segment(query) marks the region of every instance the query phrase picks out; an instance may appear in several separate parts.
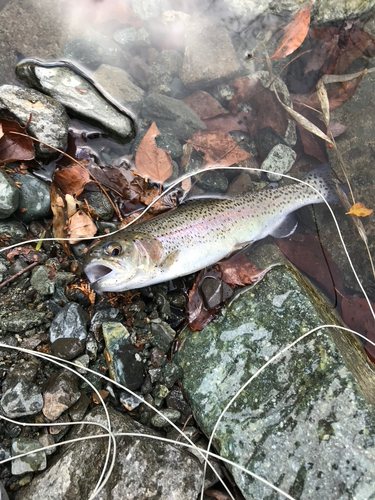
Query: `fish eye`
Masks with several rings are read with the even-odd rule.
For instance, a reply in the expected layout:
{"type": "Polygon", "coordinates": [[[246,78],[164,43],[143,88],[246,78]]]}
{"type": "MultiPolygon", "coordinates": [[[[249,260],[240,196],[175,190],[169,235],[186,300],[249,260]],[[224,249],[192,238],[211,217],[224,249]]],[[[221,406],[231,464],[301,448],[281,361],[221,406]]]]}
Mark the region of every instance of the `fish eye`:
{"type": "Polygon", "coordinates": [[[110,243],[106,246],[105,251],[109,256],[115,257],[121,254],[123,250],[121,245],[117,243],[110,243]]]}

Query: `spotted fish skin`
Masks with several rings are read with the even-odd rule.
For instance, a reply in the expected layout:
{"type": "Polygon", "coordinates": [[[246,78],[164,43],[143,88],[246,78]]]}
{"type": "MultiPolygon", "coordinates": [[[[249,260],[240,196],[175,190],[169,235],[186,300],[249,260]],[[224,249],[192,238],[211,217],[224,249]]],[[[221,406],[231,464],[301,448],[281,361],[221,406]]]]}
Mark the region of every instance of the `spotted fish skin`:
{"type": "Polygon", "coordinates": [[[211,265],[248,244],[270,235],[281,237],[292,233],[296,226],[289,222],[290,213],[306,205],[324,202],[322,196],[329,202],[337,201],[327,165],[311,171],[304,181],[317,190],[312,189],[307,185],[299,183],[275,189],[269,189],[232,199],[202,201],[190,202],[171,211],[123,230],[116,234],[116,239],[110,242],[103,241],[89,252],[85,260],[85,271],[94,289],[100,292],[107,291],[122,291],[158,283],[189,274],[211,265]]]}

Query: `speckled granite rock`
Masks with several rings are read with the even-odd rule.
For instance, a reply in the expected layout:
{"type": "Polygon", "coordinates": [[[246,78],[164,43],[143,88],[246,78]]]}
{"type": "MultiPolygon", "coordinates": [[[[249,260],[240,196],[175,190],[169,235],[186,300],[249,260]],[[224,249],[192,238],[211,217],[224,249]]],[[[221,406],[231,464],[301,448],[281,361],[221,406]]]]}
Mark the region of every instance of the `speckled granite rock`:
{"type": "MultiPolygon", "coordinates": [[[[220,453],[266,479],[294,497],[305,500],[313,498],[371,498],[375,478],[375,421],[368,404],[359,392],[353,377],[346,367],[331,337],[326,331],[308,337],[270,366],[244,390],[225,415],[216,432],[214,442],[220,453]]],[[[174,360],[184,369],[183,389],[193,410],[194,417],[206,434],[210,435],[221,412],[240,387],[270,358],[301,335],[321,324],[332,324],[335,320],[327,314],[322,313],[323,308],[295,273],[283,267],[272,270],[255,288],[245,293],[227,308],[223,316],[212,323],[202,332],[188,335],[174,360]]],[[[248,500],[270,498],[271,488],[232,468],[234,479],[248,500]]],[[[364,368],[364,383],[370,385],[371,371],[364,368]]],[[[357,352],[354,348],[346,357],[354,359],[357,352]]],[[[338,333],[335,338],[343,339],[346,335],[338,333]]],[[[353,363],[359,365],[358,358],[353,363]]]]}

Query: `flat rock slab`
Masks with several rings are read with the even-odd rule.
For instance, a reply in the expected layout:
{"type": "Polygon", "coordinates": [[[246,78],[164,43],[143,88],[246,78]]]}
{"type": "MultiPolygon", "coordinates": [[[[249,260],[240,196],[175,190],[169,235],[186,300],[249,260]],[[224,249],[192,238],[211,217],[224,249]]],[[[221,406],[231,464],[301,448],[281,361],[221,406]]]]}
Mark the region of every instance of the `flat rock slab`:
{"type": "MultiPolygon", "coordinates": [[[[95,499],[108,500],[172,499],[177,500],[196,500],[202,482],[202,470],[195,457],[170,445],[146,438],[120,437],[117,441],[117,455],[115,467],[109,480],[102,492],[95,499]]],[[[82,441],[69,446],[64,449],[45,472],[34,478],[31,483],[16,494],[16,500],[40,500],[41,496],[46,500],[73,500],[90,498],[103,467],[108,442],[106,438],[82,441]]],[[[127,416],[108,408],[113,432],[125,432],[157,434],[145,428],[127,416]]],[[[89,425],[81,426],[70,434],[69,438],[88,436],[102,433],[102,429],[89,425]]],[[[103,409],[98,406],[84,420],[107,424],[103,409]]]]}
{"type": "MultiPolygon", "coordinates": [[[[375,478],[375,420],[352,375],[346,367],[330,335],[326,331],[308,336],[279,360],[273,363],[243,391],[224,416],[215,434],[214,442],[221,455],[247,468],[296,498],[303,500],[315,498],[346,499],[352,498],[369,499],[373,495],[375,478]]],[[[293,271],[280,267],[269,272],[255,288],[246,292],[230,305],[222,316],[203,330],[188,336],[173,361],[183,368],[183,390],[193,410],[194,417],[206,435],[210,435],[221,412],[244,383],[269,359],[304,333],[317,326],[332,323],[333,319],[321,312],[322,307],[293,271]]],[[[271,498],[272,490],[267,486],[232,467],[233,477],[247,500],[271,498]]],[[[371,372],[367,369],[369,380],[371,372]]]]}

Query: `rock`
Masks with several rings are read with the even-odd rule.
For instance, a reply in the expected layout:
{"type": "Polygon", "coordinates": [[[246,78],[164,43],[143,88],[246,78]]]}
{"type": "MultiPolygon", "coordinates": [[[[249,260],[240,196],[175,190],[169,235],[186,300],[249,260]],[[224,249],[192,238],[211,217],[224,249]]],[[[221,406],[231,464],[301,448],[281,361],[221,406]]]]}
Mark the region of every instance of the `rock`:
{"type": "Polygon", "coordinates": [[[50,191],[49,186],[31,174],[22,174],[16,173],[13,178],[15,182],[21,183],[19,190],[20,196],[19,205],[16,214],[20,220],[27,223],[51,215],[50,200],[50,191]]]}
{"type": "Polygon", "coordinates": [[[135,29],[134,27],[128,27],[126,28],[122,28],[116,31],[113,36],[114,40],[124,47],[125,51],[136,47],[150,47],[150,40],[149,35],[145,28],[135,29]]]}
{"type": "Polygon", "coordinates": [[[0,219],[5,219],[14,213],[18,206],[19,200],[19,191],[9,176],[5,172],[1,170],[0,173],[0,219]]]}
{"type": "MultiPolygon", "coordinates": [[[[357,372],[362,391],[373,401],[374,377],[366,367],[367,361],[359,344],[348,334],[330,329],[306,338],[279,360],[271,364],[241,392],[222,419],[215,434],[214,443],[221,454],[266,479],[294,497],[303,498],[315,498],[317,489],[321,498],[332,498],[341,490],[353,497],[362,497],[364,491],[372,491],[375,475],[372,465],[375,458],[375,421],[370,409],[332,340],[334,339],[349,366],[357,372]]],[[[194,417],[207,436],[211,434],[220,414],[235,394],[264,363],[304,333],[317,326],[338,323],[329,310],[293,271],[280,267],[269,272],[263,280],[228,306],[223,316],[213,322],[201,332],[189,333],[173,361],[183,368],[183,390],[192,408],[194,417]]],[[[231,467],[232,475],[246,499],[269,499],[271,488],[231,467]]]]}
{"type": "Polygon", "coordinates": [[[193,111],[197,113],[201,120],[211,119],[217,116],[230,113],[227,109],[226,109],[215,99],[208,93],[204,91],[198,91],[193,94],[185,98],[184,101],[193,111]]]}
{"type": "Polygon", "coordinates": [[[214,192],[219,192],[223,193],[227,191],[228,187],[228,180],[224,172],[218,170],[216,171],[206,172],[195,177],[192,179],[196,180],[198,186],[207,191],[214,192]]]}
{"type": "Polygon", "coordinates": [[[175,423],[180,419],[181,415],[179,411],[172,409],[165,409],[160,411],[163,416],[156,414],[151,418],[151,424],[156,428],[161,428],[159,429],[165,428],[170,426],[170,422],[168,422],[168,420],[173,421],[171,422],[175,423]]]}
{"type": "Polygon", "coordinates": [[[297,156],[296,152],[289,147],[282,144],[278,144],[273,148],[263,162],[261,166],[262,169],[270,171],[275,173],[270,173],[266,174],[268,178],[271,182],[276,182],[280,181],[283,177],[278,174],[285,174],[289,172],[293,165],[295,161],[297,156]]]}
{"type": "Polygon", "coordinates": [[[227,300],[233,295],[233,289],[223,281],[215,279],[216,278],[206,277],[203,281],[201,288],[202,296],[207,309],[213,309],[227,300]]]}
{"type": "Polygon", "coordinates": [[[85,65],[93,65],[97,66],[104,62],[115,66],[120,65],[124,62],[124,54],[122,49],[111,39],[97,31],[86,31],[82,36],[69,39],[66,43],[63,50],[65,57],[69,60],[74,61],[78,61],[85,65]]]}
{"type": "Polygon", "coordinates": [[[127,116],[112,105],[99,93],[91,83],[67,66],[45,67],[32,63],[25,62],[17,67],[17,75],[19,79],[25,81],[30,86],[46,93],[65,106],[72,115],[85,121],[101,128],[106,131],[114,138],[120,141],[124,141],[132,137],[134,133],[132,119],[127,116]]]}
{"type": "Polygon", "coordinates": [[[169,389],[173,387],[176,382],[182,378],[182,372],[181,368],[172,362],[173,363],[168,363],[164,365],[162,369],[163,379],[165,386],[169,389]]]}
{"type": "Polygon", "coordinates": [[[75,358],[85,350],[85,342],[76,338],[59,338],[51,344],[51,351],[54,356],[67,360],[71,360],[75,358]]]}
{"type": "MultiPolygon", "coordinates": [[[[24,457],[16,459],[12,461],[12,474],[17,475],[23,474],[27,472],[34,472],[43,470],[47,467],[46,457],[46,453],[43,451],[35,453],[31,453],[24,457]]],[[[34,450],[41,447],[38,440],[34,439],[20,438],[12,439],[12,456],[14,456],[34,450]]]]}
{"type": "Polygon", "coordinates": [[[48,321],[46,317],[45,313],[26,309],[18,311],[13,311],[11,312],[7,310],[0,313],[3,317],[1,318],[0,329],[4,331],[15,333],[21,333],[25,331],[33,328],[38,327],[44,324],[48,321]]]}
{"type": "Polygon", "coordinates": [[[143,103],[142,113],[144,117],[150,118],[155,122],[158,127],[166,128],[174,132],[179,138],[187,140],[193,134],[199,130],[205,130],[206,127],[196,114],[186,105],[182,101],[159,94],[151,93],[146,98],[143,103]]]}
{"type": "Polygon", "coordinates": [[[132,411],[138,407],[143,402],[144,398],[144,397],[141,393],[136,391],[135,394],[138,396],[136,397],[126,392],[122,392],[119,399],[124,408],[129,411],[132,411]]]}
{"type": "MultiPolygon", "coordinates": [[[[53,147],[61,150],[65,150],[67,146],[68,130],[68,117],[63,105],[38,91],[30,89],[26,89],[13,85],[4,85],[0,87],[0,117],[18,122],[21,126],[25,126],[28,122],[31,114],[31,120],[27,128],[29,134],[39,140],[53,147]]],[[[50,148],[41,144],[34,143],[36,154],[39,159],[49,161],[58,154],[50,148]]]]}
{"type": "Polygon", "coordinates": [[[184,421],[192,414],[192,411],[186,400],[183,395],[180,388],[178,386],[174,386],[170,391],[166,398],[167,405],[168,407],[179,411],[184,421]]]}
{"type": "Polygon", "coordinates": [[[159,16],[165,11],[170,10],[170,5],[168,0],[132,0],[132,9],[142,20],[147,21],[151,19],[159,16]]]}
{"type": "Polygon", "coordinates": [[[69,303],[59,312],[53,320],[49,332],[51,344],[52,343],[61,338],[67,339],[70,338],[77,339],[84,342],[87,335],[87,322],[85,313],[79,305],[75,303],[69,303]]]}
{"type": "Polygon", "coordinates": [[[0,500],[9,500],[9,498],[3,485],[1,481],[0,483],[0,500]]]}
{"type": "Polygon", "coordinates": [[[3,394],[1,401],[1,407],[7,417],[11,418],[22,417],[28,415],[33,415],[41,411],[43,407],[43,398],[39,387],[33,383],[21,378],[19,381],[7,389],[3,394]]]}
{"type": "Polygon", "coordinates": [[[102,323],[103,333],[106,346],[105,353],[110,377],[123,386],[127,387],[131,390],[137,390],[142,386],[144,379],[144,366],[138,350],[135,346],[131,345],[129,339],[130,335],[126,328],[120,323],[102,323]]]}
{"type": "Polygon", "coordinates": [[[37,266],[32,270],[32,274],[30,282],[33,288],[40,294],[44,296],[54,294],[60,287],[64,286],[64,287],[74,279],[75,275],[64,271],[56,271],[55,268],[48,265],[43,266],[37,266]]]}
{"type": "MultiPolygon", "coordinates": [[[[176,135],[168,128],[161,127],[159,130],[160,134],[159,136],[156,136],[155,140],[157,147],[164,150],[168,152],[172,159],[178,161],[182,155],[183,149],[176,135]]],[[[131,148],[132,154],[135,154],[142,140],[148,131],[148,127],[146,130],[142,130],[137,136],[137,137],[133,142],[131,148]]]]}
{"type": "Polygon", "coordinates": [[[97,192],[91,192],[86,196],[86,200],[89,205],[94,209],[96,213],[102,220],[106,221],[111,220],[114,214],[114,210],[112,206],[109,202],[106,196],[105,197],[101,191],[97,192]]]}
{"type": "Polygon", "coordinates": [[[170,94],[171,90],[171,85],[174,79],[175,78],[179,78],[181,74],[183,59],[179,52],[172,50],[163,50],[153,62],[150,67],[149,87],[151,92],[166,94],[170,94]]]}
{"type": "MultiPolygon", "coordinates": [[[[114,468],[107,484],[99,495],[101,500],[122,500],[126,491],[127,500],[136,500],[154,497],[158,498],[180,500],[196,500],[201,487],[202,473],[197,459],[179,448],[147,438],[117,437],[117,455],[114,468]]],[[[46,500],[58,499],[65,500],[72,500],[88,498],[92,495],[96,484],[101,474],[106,454],[108,441],[104,439],[91,439],[72,444],[59,453],[54,463],[49,469],[35,477],[30,484],[15,494],[15,500],[39,500],[41,490],[46,500]]],[[[127,415],[123,415],[108,407],[113,432],[147,433],[157,436],[156,432],[145,428],[127,415]]],[[[98,430],[97,426],[81,426],[69,434],[69,439],[97,434],[98,430]]],[[[85,419],[107,425],[107,420],[102,408],[98,407],[89,413],[85,419]]]]}
{"type": "Polygon", "coordinates": [[[185,36],[186,44],[181,77],[182,83],[187,87],[193,89],[200,89],[210,87],[214,85],[234,78],[239,70],[239,64],[230,38],[225,28],[221,26],[215,25],[207,18],[198,18],[192,17],[187,21],[185,36]]]}
{"type": "Polygon", "coordinates": [[[102,64],[93,74],[93,79],[101,85],[105,91],[106,91],[115,99],[126,108],[128,108],[134,112],[136,112],[140,109],[144,96],[144,91],[130,80],[129,75],[123,70],[119,68],[111,66],[107,64],[102,64]]]}
{"type": "Polygon", "coordinates": [[[94,313],[91,319],[90,326],[90,331],[94,333],[97,337],[102,334],[102,324],[105,322],[120,322],[123,318],[123,316],[119,309],[115,308],[109,308],[101,310],[94,313]]]}
{"type": "Polygon", "coordinates": [[[243,172],[243,173],[239,174],[231,183],[227,191],[227,195],[230,196],[240,196],[245,194],[249,192],[251,189],[252,182],[249,174],[243,172]]]}
{"type": "Polygon", "coordinates": [[[77,382],[77,377],[69,371],[63,369],[49,379],[43,392],[44,403],[43,410],[42,410],[45,417],[50,421],[55,421],[61,414],[75,403],[77,402],[81,395],[78,389],[77,382]]]}
{"type": "Polygon", "coordinates": [[[22,223],[14,219],[9,219],[7,220],[0,220],[0,233],[6,236],[10,239],[8,240],[10,244],[14,244],[19,242],[27,236],[27,231],[22,223]]]}
{"type": "Polygon", "coordinates": [[[159,322],[152,322],[151,327],[152,336],[150,340],[151,344],[156,347],[165,352],[165,353],[169,351],[171,344],[175,337],[176,333],[168,324],[164,322],[159,320],[159,322]]]}

